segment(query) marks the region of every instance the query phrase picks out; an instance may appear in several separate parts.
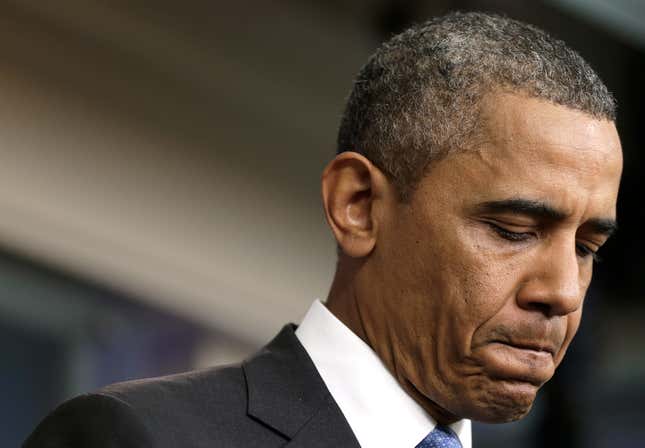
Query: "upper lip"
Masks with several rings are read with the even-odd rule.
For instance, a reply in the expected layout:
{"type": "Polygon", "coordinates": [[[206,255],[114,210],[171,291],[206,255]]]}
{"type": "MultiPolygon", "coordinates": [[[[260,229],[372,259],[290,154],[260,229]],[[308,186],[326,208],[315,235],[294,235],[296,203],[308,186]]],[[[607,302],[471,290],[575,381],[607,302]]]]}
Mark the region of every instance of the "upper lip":
{"type": "Polygon", "coordinates": [[[550,353],[551,355],[555,355],[557,349],[553,343],[546,341],[516,341],[500,340],[496,340],[496,342],[512,346],[517,348],[524,349],[528,349],[536,351],[541,351],[550,353]]]}

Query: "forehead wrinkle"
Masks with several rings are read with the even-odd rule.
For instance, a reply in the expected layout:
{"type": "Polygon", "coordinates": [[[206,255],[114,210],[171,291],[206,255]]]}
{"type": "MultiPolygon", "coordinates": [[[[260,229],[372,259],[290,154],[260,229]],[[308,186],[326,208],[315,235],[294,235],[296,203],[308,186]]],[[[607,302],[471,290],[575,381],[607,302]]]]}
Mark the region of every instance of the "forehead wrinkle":
{"type": "MultiPolygon", "coordinates": [[[[594,177],[602,173],[608,165],[620,170],[622,166],[622,158],[620,152],[609,149],[579,145],[572,145],[532,140],[526,140],[522,143],[519,139],[505,138],[500,138],[496,141],[490,140],[481,140],[470,148],[472,153],[484,164],[494,172],[502,172],[509,169],[520,169],[529,170],[534,169],[537,165],[541,165],[541,171],[548,167],[557,168],[556,173],[561,173],[561,169],[572,169],[588,178],[594,177]]],[[[541,173],[536,171],[529,173],[532,177],[541,173]]]]}
{"type": "Polygon", "coordinates": [[[540,200],[547,200],[573,216],[591,215],[605,218],[616,213],[608,213],[611,199],[607,193],[616,190],[622,164],[622,154],[613,123],[598,121],[585,114],[541,101],[522,98],[505,98],[500,102],[489,102],[488,113],[483,114],[479,129],[464,148],[449,155],[445,159],[453,159],[457,164],[453,170],[460,173],[451,179],[456,186],[465,182],[474,182],[470,193],[483,199],[483,190],[509,197],[514,195],[540,200]]]}
{"type": "Polygon", "coordinates": [[[481,182],[485,182],[488,195],[481,196],[484,190],[472,191],[481,200],[485,201],[487,196],[491,200],[520,198],[539,203],[546,204],[564,214],[563,221],[583,219],[583,215],[591,212],[595,217],[604,219],[613,217],[613,213],[606,213],[603,205],[594,212],[589,207],[598,191],[603,189],[604,182],[593,175],[597,172],[588,167],[588,163],[579,163],[575,157],[567,157],[568,164],[554,157],[538,157],[534,151],[515,151],[505,147],[503,151],[511,157],[503,156],[493,148],[485,147],[489,142],[480,141],[480,145],[472,146],[466,158],[457,158],[465,171],[459,177],[459,182],[481,179],[478,173],[488,171],[481,182]],[[563,178],[559,177],[563,170],[567,171],[571,167],[585,176],[570,176],[563,178]],[[530,171],[537,165],[530,162],[532,158],[542,169],[530,171]],[[584,183],[593,182],[592,189],[584,183]],[[589,194],[580,195],[581,188],[589,194]],[[509,179],[508,183],[502,179],[509,179]]]}
{"type": "Polygon", "coordinates": [[[614,122],[606,119],[595,118],[584,112],[555,104],[545,100],[524,95],[520,93],[501,93],[488,95],[482,102],[480,133],[485,134],[497,144],[504,142],[513,143],[516,137],[527,142],[541,145],[548,144],[555,144],[562,139],[557,130],[562,127],[563,119],[567,122],[567,137],[571,148],[581,150],[592,149],[588,147],[580,147],[573,142],[577,140],[594,145],[606,139],[606,126],[613,127],[616,139],[612,139],[599,146],[598,150],[614,155],[616,149],[621,150],[614,122]]]}

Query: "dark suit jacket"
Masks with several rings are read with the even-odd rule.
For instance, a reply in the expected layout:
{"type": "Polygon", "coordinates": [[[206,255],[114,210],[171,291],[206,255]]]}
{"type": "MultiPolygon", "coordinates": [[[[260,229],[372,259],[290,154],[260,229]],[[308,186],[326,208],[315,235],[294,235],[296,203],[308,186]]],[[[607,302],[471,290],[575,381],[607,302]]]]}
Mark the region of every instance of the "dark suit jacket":
{"type": "Polygon", "coordinates": [[[22,448],[134,448],[299,447],[360,447],[355,436],[306,352],[294,334],[295,326],[287,325],[267,346],[241,365],[217,368],[158,378],[133,381],[112,385],[94,393],[81,396],[64,403],[45,419],[25,442],[22,448]]]}

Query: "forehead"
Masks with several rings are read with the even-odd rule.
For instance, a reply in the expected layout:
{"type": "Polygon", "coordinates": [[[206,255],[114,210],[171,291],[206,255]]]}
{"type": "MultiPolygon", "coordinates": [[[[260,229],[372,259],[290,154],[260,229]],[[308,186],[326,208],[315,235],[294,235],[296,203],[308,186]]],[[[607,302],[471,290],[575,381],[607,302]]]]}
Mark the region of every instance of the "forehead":
{"type": "Polygon", "coordinates": [[[425,179],[436,188],[447,185],[453,196],[467,202],[520,197],[547,202],[572,214],[591,214],[606,217],[615,216],[615,206],[622,167],[622,156],[619,139],[613,122],[595,118],[585,113],[538,99],[512,94],[498,94],[488,98],[482,103],[481,120],[481,131],[472,148],[457,152],[438,163],[425,179]]]}
{"type": "Polygon", "coordinates": [[[576,156],[582,158],[587,156],[586,152],[593,151],[595,155],[609,159],[621,156],[620,143],[613,121],[594,117],[587,113],[552,103],[546,100],[526,96],[518,94],[499,93],[487,96],[482,102],[480,119],[481,121],[482,137],[498,145],[518,144],[525,145],[533,144],[566,146],[580,151],[576,156]]]}

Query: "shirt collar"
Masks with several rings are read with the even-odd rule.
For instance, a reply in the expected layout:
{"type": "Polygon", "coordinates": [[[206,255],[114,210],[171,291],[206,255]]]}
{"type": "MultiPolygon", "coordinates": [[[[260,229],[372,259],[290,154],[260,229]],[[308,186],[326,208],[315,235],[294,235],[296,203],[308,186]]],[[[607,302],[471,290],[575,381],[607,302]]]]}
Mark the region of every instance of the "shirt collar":
{"type": "MultiPolygon", "coordinates": [[[[406,393],[373,350],[330,312],[320,301],[315,300],[296,331],[296,335],[309,355],[332,396],[343,413],[361,446],[367,448],[393,447],[414,447],[437,425],[432,417],[406,393]]],[[[460,439],[463,448],[471,448],[471,420],[463,419],[449,426],[460,439]]]]}

